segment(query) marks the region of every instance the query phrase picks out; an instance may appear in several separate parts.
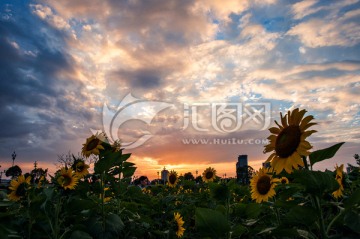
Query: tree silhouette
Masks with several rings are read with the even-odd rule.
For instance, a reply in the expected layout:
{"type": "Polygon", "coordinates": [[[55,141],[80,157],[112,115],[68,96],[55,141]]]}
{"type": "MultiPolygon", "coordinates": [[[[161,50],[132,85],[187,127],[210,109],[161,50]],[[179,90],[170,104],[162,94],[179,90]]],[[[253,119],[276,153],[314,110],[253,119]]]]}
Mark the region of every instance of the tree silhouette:
{"type": "Polygon", "coordinates": [[[353,164],[348,163],[348,167],[350,170],[348,171],[352,172],[356,170],[354,169],[359,169],[360,165],[360,158],[359,154],[356,154],[353,156],[356,161],[357,166],[351,165],[353,164]]]}
{"type": "Polygon", "coordinates": [[[30,173],[31,178],[32,182],[36,182],[36,184],[43,175],[46,178],[48,170],[48,169],[43,170],[42,168],[35,168],[37,169],[33,169],[30,173]]]}
{"type": "Polygon", "coordinates": [[[11,167],[5,172],[5,175],[8,177],[10,177],[12,178],[20,176],[22,173],[22,171],[20,167],[16,165],[11,167]]]}
{"type": "Polygon", "coordinates": [[[92,155],[92,156],[88,158],[84,158],[79,152],[77,157],[69,151],[67,154],[57,155],[58,157],[56,167],[60,169],[60,168],[64,167],[67,168],[71,168],[71,167],[76,160],[79,159],[83,160],[87,163],[86,164],[90,165],[96,162],[97,159],[96,156],[92,155]]]}
{"type": "Polygon", "coordinates": [[[360,158],[359,154],[356,154],[352,157],[354,157],[358,166],[360,166],[360,158]]]}
{"type": "Polygon", "coordinates": [[[187,180],[194,180],[194,177],[192,173],[190,172],[184,174],[184,179],[187,180]]]}

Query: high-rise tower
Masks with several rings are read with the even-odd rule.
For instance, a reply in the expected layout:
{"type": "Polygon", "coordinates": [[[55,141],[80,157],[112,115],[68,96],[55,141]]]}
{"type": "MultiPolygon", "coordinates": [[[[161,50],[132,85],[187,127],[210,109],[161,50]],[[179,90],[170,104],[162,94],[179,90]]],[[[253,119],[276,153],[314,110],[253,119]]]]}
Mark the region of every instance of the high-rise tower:
{"type": "Polygon", "coordinates": [[[237,179],[239,183],[243,184],[247,184],[249,183],[248,170],[248,156],[246,155],[239,155],[238,157],[238,161],[236,164],[236,169],[237,179]]]}

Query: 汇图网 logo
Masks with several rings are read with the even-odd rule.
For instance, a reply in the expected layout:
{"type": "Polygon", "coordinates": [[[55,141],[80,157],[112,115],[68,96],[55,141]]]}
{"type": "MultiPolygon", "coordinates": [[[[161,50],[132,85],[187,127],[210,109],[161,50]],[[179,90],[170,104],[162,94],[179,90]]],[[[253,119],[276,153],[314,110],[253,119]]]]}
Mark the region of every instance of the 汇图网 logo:
{"type": "Polygon", "coordinates": [[[245,103],[247,104],[239,103],[195,103],[191,104],[184,103],[184,120],[183,129],[187,129],[191,125],[196,131],[200,131],[204,132],[209,131],[209,128],[203,128],[199,125],[200,117],[198,111],[200,109],[207,109],[210,113],[211,127],[215,130],[220,133],[229,133],[234,132],[240,129],[243,124],[249,124],[250,122],[257,126],[257,129],[262,130],[267,129],[270,124],[270,103],[245,103]]]}
{"type": "MultiPolygon", "coordinates": [[[[194,130],[200,132],[209,132],[211,128],[219,133],[224,134],[234,132],[240,129],[242,125],[249,124],[256,126],[256,129],[261,130],[267,129],[270,124],[270,103],[191,103],[193,104],[184,103],[183,120],[183,125],[182,130],[186,130],[191,125],[194,130]],[[202,116],[202,121],[209,120],[209,127],[200,126],[199,121],[202,116]],[[201,109],[208,113],[198,113],[201,109]]],[[[103,131],[107,136],[110,143],[119,140],[118,133],[121,126],[126,122],[132,120],[139,120],[149,125],[156,115],[161,111],[175,105],[166,102],[142,100],[134,97],[129,93],[122,100],[116,110],[110,110],[106,104],[103,105],[102,119],[103,131]]],[[[140,137],[133,141],[129,142],[121,142],[122,148],[131,149],[141,146],[153,136],[148,130],[143,130],[140,137]]],[[[99,132],[96,130],[92,130],[93,133],[99,132]]]]}
{"type": "MultiPolygon", "coordinates": [[[[149,125],[155,116],[161,111],[171,106],[171,104],[164,102],[141,100],[134,97],[130,93],[125,96],[118,106],[116,111],[111,111],[104,102],[103,109],[103,130],[106,134],[110,143],[112,143],[119,139],[118,134],[119,128],[126,122],[130,120],[139,120],[149,125]]],[[[142,145],[153,136],[149,131],[144,130],[141,137],[136,140],[132,142],[121,142],[122,148],[128,149],[132,149],[142,145]]],[[[94,134],[98,130],[93,130],[92,130],[94,134]]]]}

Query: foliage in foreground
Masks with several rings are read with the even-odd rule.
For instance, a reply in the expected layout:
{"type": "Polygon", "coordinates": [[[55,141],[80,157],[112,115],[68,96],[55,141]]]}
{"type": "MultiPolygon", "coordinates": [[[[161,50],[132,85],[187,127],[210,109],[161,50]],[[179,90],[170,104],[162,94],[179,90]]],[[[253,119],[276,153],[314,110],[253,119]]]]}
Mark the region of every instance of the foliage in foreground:
{"type": "Polygon", "coordinates": [[[12,181],[8,193],[0,203],[0,238],[51,238],[55,239],[66,238],[74,239],[103,238],[285,238],[358,238],[360,234],[360,196],[359,167],[353,166],[351,174],[344,174],[342,165],[336,166],[334,171],[316,171],[312,169],[315,163],[331,159],[343,143],[340,143],[325,149],[310,152],[312,147],[306,138],[316,131],[307,130],[315,123],[310,123],[312,116],[303,117],[306,112],[297,109],[282,117],[278,128],[271,128],[270,144],[265,147],[265,152],[271,152],[268,161],[271,167],[257,171],[251,180],[250,186],[238,184],[235,180],[222,180],[216,177],[216,170],[212,168],[205,169],[202,183],[181,179],[175,171],[170,171],[168,185],[153,185],[142,189],[129,183],[136,169],[134,164],[127,161],[131,154],[123,154],[118,143],[111,145],[104,135],[94,135],[87,139],[82,151],[84,156],[96,155],[98,157],[93,168],[94,173],[90,175],[83,158],[73,157],[73,164],[58,171],[49,182],[44,178],[34,178],[22,175],[12,181]]]}

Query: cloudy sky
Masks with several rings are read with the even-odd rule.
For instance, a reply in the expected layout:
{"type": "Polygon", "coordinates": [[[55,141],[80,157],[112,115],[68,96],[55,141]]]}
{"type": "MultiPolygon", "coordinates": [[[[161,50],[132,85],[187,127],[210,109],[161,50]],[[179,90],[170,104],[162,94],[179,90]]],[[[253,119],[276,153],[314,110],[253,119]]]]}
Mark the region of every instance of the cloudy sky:
{"type": "Polygon", "coordinates": [[[0,162],[2,171],[12,165],[11,154],[15,150],[17,154],[16,162],[25,172],[31,169],[35,159],[39,166],[54,172],[58,156],[70,152],[77,155],[92,130],[108,130],[114,139],[119,138],[125,142],[135,142],[147,135],[149,139],[138,147],[124,151],[132,153],[131,160],[138,165],[137,175],[146,174],[152,178],[165,166],[183,173],[190,171],[194,174],[196,169],[201,172],[208,166],[215,167],[220,175],[234,176],[237,157],[241,154],[248,154],[250,166],[258,169],[268,156],[263,154],[264,142],[270,132],[262,127],[273,126],[280,113],[299,107],[314,115],[318,124],[312,128],[319,132],[308,138],[316,150],[341,142],[346,142],[335,158],[317,165],[317,169],[333,168],[336,163],[354,163],[353,155],[360,151],[360,0],[327,1],[313,0],[298,1],[272,0],[201,0],[197,1],[155,0],[148,1],[132,0],[125,1],[115,0],[46,0],[42,1],[2,0],[0,6],[0,162]],[[209,141],[205,143],[186,143],[200,139],[209,141]],[[234,139],[237,143],[221,143],[234,139]],[[271,117],[268,126],[267,117],[271,117]]]}

